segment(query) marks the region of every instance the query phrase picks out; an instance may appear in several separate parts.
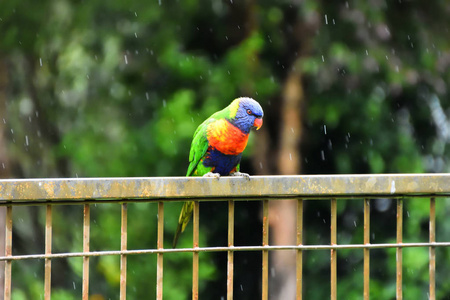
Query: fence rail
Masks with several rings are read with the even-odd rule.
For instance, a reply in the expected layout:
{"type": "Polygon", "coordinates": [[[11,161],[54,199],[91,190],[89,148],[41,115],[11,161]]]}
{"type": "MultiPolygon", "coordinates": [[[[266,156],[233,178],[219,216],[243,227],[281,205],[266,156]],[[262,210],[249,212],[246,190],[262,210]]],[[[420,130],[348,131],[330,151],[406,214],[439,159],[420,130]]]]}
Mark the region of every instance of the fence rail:
{"type": "Polygon", "coordinates": [[[262,299],[268,299],[269,266],[268,251],[281,250],[296,250],[297,299],[302,299],[303,265],[303,250],[330,250],[330,283],[331,299],[337,299],[337,252],[341,249],[363,249],[364,267],[364,299],[370,299],[370,250],[382,248],[395,248],[397,257],[396,270],[396,298],[402,300],[402,249],[409,247],[429,247],[429,299],[435,299],[435,271],[436,259],[435,248],[440,247],[450,247],[450,242],[436,242],[435,225],[435,198],[450,196],[450,176],[446,174],[379,174],[375,175],[323,175],[301,176],[255,176],[247,180],[243,178],[225,177],[219,179],[207,178],[166,177],[152,178],[93,178],[0,180],[0,206],[6,206],[6,220],[5,255],[0,257],[0,261],[5,261],[5,278],[4,299],[11,299],[11,264],[13,260],[36,259],[45,259],[44,271],[45,275],[44,298],[51,299],[51,263],[53,258],[72,257],[83,257],[82,299],[89,299],[89,269],[90,257],[108,255],[120,255],[120,299],[126,299],[127,271],[127,256],[139,254],[157,254],[157,299],[162,299],[163,295],[164,253],[193,252],[193,271],[192,294],[193,299],[198,299],[198,276],[199,268],[198,253],[203,252],[227,252],[227,299],[233,299],[234,253],[238,251],[260,251],[262,255],[262,299]],[[29,255],[12,255],[12,207],[21,205],[46,205],[45,238],[45,253],[29,255]],[[52,205],[83,204],[83,252],[52,253],[52,205]],[[112,251],[90,251],[90,204],[99,203],[116,202],[121,206],[121,237],[120,250],[112,251]],[[158,203],[157,247],[153,249],[131,250],[127,249],[127,203],[132,202],[150,202],[158,203]],[[168,249],[163,247],[164,233],[164,201],[182,201],[187,199],[195,201],[193,221],[193,248],[168,249]],[[228,247],[199,247],[199,201],[228,201],[228,247]],[[248,246],[234,246],[234,200],[263,200],[263,214],[262,245],[248,246]],[[297,244],[285,246],[269,245],[269,201],[297,198],[297,244]],[[339,198],[360,198],[364,200],[364,244],[337,244],[337,203],[339,198]],[[303,245],[303,202],[307,199],[325,199],[330,201],[330,245],[303,245]],[[429,242],[403,243],[403,197],[417,197],[430,197],[429,242]],[[392,198],[397,200],[396,243],[370,244],[370,198],[383,198],[392,198]]]}

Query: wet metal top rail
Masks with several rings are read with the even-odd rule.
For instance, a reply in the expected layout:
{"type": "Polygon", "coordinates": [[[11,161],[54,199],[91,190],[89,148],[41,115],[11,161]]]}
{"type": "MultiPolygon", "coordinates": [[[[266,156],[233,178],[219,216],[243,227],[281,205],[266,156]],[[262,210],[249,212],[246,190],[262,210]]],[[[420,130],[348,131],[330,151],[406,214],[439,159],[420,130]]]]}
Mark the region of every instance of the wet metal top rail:
{"type": "Polygon", "coordinates": [[[163,254],[173,252],[191,252],[193,257],[192,266],[192,299],[198,299],[199,252],[227,251],[227,299],[233,299],[234,253],[238,251],[260,251],[262,255],[261,295],[263,300],[268,300],[269,264],[269,251],[280,250],[296,250],[296,299],[302,299],[303,273],[303,251],[330,250],[330,299],[337,299],[337,252],[341,249],[361,249],[363,253],[363,299],[368,300],[370,296],[370,253],[371,249],[396,248],[396,299],[402,299],[403,268],[402,251],[408,247],[427,247],[429,251],[429,299],[436,299],[435,279],[436,271],[436,247],[450,247],[450,240],[436,242],[436,214],[435,197],[450,197],[450,174],[378,174],[374,175],[322,175],[300,176],[256,176],[249,178],[223,177],[218,180],[213,178],[172,177],[144,178],[93,178],[0,180],[0,206],[6,206],[5,255],[0,257],[5,263],[4,299],[11,300],[11,263],[16,260],[31,259],[45,259],[44,286],[44,299],[49,300],[51,296],[51,275],[52,259],[68,257],[83,257],[82,299],[89,300],[89,263],[92,256],[120,255],[120,299],[126,299],[127,273],[127,256],[140,254],[157,255],[156,299],[163,299],[163,254]],[[13,207],[18,205],[45,205],[45,253],[28,255],[12,255],[13,207]],[[56,204],[83,204],[83,252],[52,253],[52,207],[56,204]],[[121,237],[120,250],[110,251],[90,251],[90,203],[115,202],[121,206],[121,237]],[[132,250],[127,248],[127,202],[154,201],[158,203],[157,248],[132,250]],[[193,248],[170,249],[164,248],[164,201],[182,201],[187,199],[194,201],[193,220],[193,248]],[[199,201],[228,201],[228,242],[226,247],[199,247],[199,201]],[[234,200],[263,200],[262,245],[234,246],[234,200]],[[364,202],[364,244],[337,244],[337,198],[361,198],[364,202]],[[296,199],[296,244],[280,246],[269,244],[269,200],[296,199]],[[304,199],[324,199],[330,201],[330,243],[319,245],[303,245],[303,203],[304,199]],[[424,196],[429,197],[429,242],[403,242],[403,197],[424,196]],[[392,243],[370,243],[370,198],[396,198],[396,241],[392,243]]]}
{"type": "Polygon", "coordinates": [[[57,179],[16,179],[0,180],[0,202],[73,201],[99,200],[148,199],[181,200],[186,198],[206,200],[233,197],[233,199],[291,198],[345,197],[384,196],[394,197],[418,195],[450,195],[450,174],[377,174],[375,175],[320,175],[298,176],[252,176],[250,180],[236,177],[223,177],[218,180],[213,178],[173,177],[133,178],[79,178],[57,179]]]}

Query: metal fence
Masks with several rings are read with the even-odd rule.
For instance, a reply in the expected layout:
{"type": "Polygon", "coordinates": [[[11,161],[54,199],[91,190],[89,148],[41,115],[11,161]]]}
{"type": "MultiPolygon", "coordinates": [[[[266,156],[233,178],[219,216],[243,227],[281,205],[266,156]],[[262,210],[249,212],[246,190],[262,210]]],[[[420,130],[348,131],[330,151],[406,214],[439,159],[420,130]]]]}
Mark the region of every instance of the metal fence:
{"type": "Polygon", "coordinates": [[[429,299],[436,299],[435,285],[436,247],[450,247],[450,242],[436,242],[435,227],[435,197],[446,197],[450,195],[450,176],[446,174],[392,174],[390,175],[324,175],[302,176],[254,176],[248,181],[241,178],[222,178],[218,180],[210,178],[175,177],[167,178],[109,178],[0,180],[0,205],[6,206],[6,226],[5,255],[0,257],[5,263],[4,299],[11,299],[11,265],[14,260],[45,259],[44,298],[51,299],[51,277],[52,259],[66,257],[83,257],[82,299],[89,299],[89,261],[92,256],[115,255],[120,256],[120,299],[126,299],[127,275],[127,256],[139,254],[155,254],[157,258],[157,299],[163,299],[164,254],[178,252],[193,252],[192,275],[192,299],[198,299],[198,285],[199,263],[198,256],[200,252],[227,252],[227,299],[233,299],[234,253],[238,251],[262,251],[262,299],[268,299],[269,273],[269,251],[280,250],[296,250],[297,299],[302,299],[303,266],[302,259],[304,250],[330,250],[330,275],[331,299],[337,299],[337,250],[342,249],[362,249],[364,262],[363,289],[363,299],[369,299],[370,270],[370,250],[382,248],[396,248],[396,298],[402,300],[402,249],[409,247],[429,247],[429,299]],[[29,255],[12,255],[12,214],[14,207],[20,205],[46,205],[45,234],[45,253],[29,255]],[[61,253],[52,253],[52,207],[56,204],[82,204],[84,208],[83,227],[83,252],[61,253]],[[101,202],[114,202],[121,206],[121,248],[116,251],[90,251],[90,205],[101,202]],[[140,201],[153,201],[158,203],[157,247],[153,249],[127,250],[127,203],[140,201]],[[171,249],[163,248],[164,218],[164,203],[168,201],[183,201],[187,199],[194,201],[193,226],[193,248],[171,249]],[[228,247],[199,247],[199,201],[228,201],[228,247]],[[234,209],[235,201],[244,200],[260,200],[263,204],[263,214],[262,245],[246,246],[234,246],[234,209]],[[279,201],[284,199],[297,199],[297,244],[284,246],[269,245],[269,201],[279,201]],[[330,244],[322,245],[303,245],[303,208],[304,200],[326,199],[330,201],[331,221],[330,244]],[[337,244],[337,202],[339,198],[359,198],[364,200],[364,244],[337,244]],[[430,208],[429,225],[429,242],[404,243],[402,238],[403,234],[403,198],[416,196],[429,197],[430,208]],[[396,243],[370,243],[370,198],[395,198],[397,205],[396,234],[396,243]]]}

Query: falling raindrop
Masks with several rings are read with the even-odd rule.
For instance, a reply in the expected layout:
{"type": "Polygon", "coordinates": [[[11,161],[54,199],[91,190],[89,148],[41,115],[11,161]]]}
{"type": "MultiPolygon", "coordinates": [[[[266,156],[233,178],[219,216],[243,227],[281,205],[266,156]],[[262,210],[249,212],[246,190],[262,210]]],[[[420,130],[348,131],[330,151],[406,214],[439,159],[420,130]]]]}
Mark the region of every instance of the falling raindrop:
{"type": "Polygon", "coordinates": [[[241,283],[240,286],[241,291],[243,291],[243,285],[241,283]]]}
{"type": "Polygon", "coordinates": [[[25,135],[25,142],[26,146],[29,146],[29,142],[28,135],[25,135]]]}
{"type": "Polygon", "coordinates": [[[325,155],[323,150],[321,150],[321,158],[323,162],[325,159],[325,155]]]}
{"type": "Polygon", "coordinates": [[[325,14],[324,18],[325,16],[325,24],[328,25],[328,21],[327,14],[325,14]]]}
{"type": "Polygon", "coordinates": [[[128,63],[127,55],[124,55],[125,64],[129,64],[128,63]]]}
{"type": "Polygon", "coordinates": [[[73,288],[75,291],[76,287],[75,282],[73,280],[73,288]]]}
{"type": "Polygon", "coordinates": [[[263,169],[263,165],[261,161],[259,164],[261,169],[263,169]]]}
{"type": "Polygon", "coordinates": [[[327,129],[325,124],[323,125],[324,133],[326,136],[327,134],[327,129]]]}
{"type": "Polygon", "coordinates": [[[39,62],[41,67],[43,66],[42,58],[39,58],[39,62]]]}
{"type": "Polygon", "coordinates": [[[147,100],[149,100],[149,96],[148,92],[145,93],[146,99],[147,100]]]}

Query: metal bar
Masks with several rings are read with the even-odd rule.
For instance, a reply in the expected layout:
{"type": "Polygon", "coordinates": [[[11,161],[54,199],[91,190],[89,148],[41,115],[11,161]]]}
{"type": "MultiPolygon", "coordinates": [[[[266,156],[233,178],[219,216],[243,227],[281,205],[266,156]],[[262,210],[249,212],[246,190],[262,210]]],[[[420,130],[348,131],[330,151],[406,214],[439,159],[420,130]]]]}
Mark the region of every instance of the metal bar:
{"type": "Polygon", "coordinates": [[[193,218],[193,267],[192,290],[192,298],[193,300],[197,300],[198,298],[198,285],[199,265],[199,252],[195,250],[199,248],[199,203],[198,201],[194,201],[193,218]]]}
{"type": "MultiPolygon", "coordinates": [[[[47,204],[46,209],[45,234],[45,254],[51,254],[52,250],[52,206],[47,204]]],[[[51,258],[46,258],[44,267],[45,271],[44,280],[44,300],[51,300],[51,258]]]]}
{"type": "MultiPolygon", "coordinates": [[[[337,298],[337,249],[331,249],[331,255],[330,260],[331,268],[331,272],[330,276],[331,280],[330,284],[331,286],[331,300],[336,300],[337,298]]],[[[337,201],[334,197],[331,201],[331,223],[330,227],[331,233],[331,245],[336,245],[337,243],[337,201]]]]}
{"type": "MultiPolygon", "coordinates": [[[[90,205],[86,203],[83,207],[83,252],[90,252],[90,205]]],[[[83,256],[83,270],[82,293],[82,300],[89,300],[89,260],[90,260],[89,256],[83,256]]]]}
{"type": "Polygon", "coordinates": [[[227,300],[233,300],[233,289],[234,269],[234,253],[232,248],[234,247],[234,210],[235,208],[233,200],[229,200],[228,203],[228,247],[231,249],[227,253],[227,300]]]}
{"type": "MultiPolygon", "coordinates": [[[[296,255],[296,300],[302,300],[303,273],[302,271],[303,267],[303,256],[302,249],[298,249],[296,255]]],[[[297,245],[299,246],[303,244],[303,234],[302,236],[303,230],[303,200],[298,198],[297,203],[297,229],[296,233],[297,237],[297,245]]]]}
{"type": "MultiPolygon", "coordinates": [[[[87,252],[55,253],[47,255],[45,254],[18,255],[12,256],[0,256],[0,261],[11,261],[33,259],[41,259],[50,258],[54,259],[59,258],[84,257],[82,256],[95,257],[113,255],[138,255],[147,254],[193,252],[226,252],[230,250],[230,247],[200,247],[196,248],[156,249],[130,250],[97,251],[87,252]]],[[[385,243],[365,245],[363,244],[351,244],[329,245],[303,245],[299,246],[295,245],[265,246],[235,246],[232,248],[234,252],[241,252],[245,251],[249,252],[254,251],[258,251],[295,250],[302,250],[309,251],[313,250],[350,249],[371,249],[400,248],[435,247],[450,247],[450,242],[437,242],[433,243],[425,242],[419,242],[417,243],[385,243]]]]}
{"type": "MultiPolygon", "coordinates": [[[[370,249],[366,247],[363,251],[364,259],[364,283],[363,300],[370,300],[370,249]]],[[[364,201],[364,244],[366,245],[370,244],[370,200],[366,198],[364,201]]]]}
{"type": "MultiPolygon", "coordinates": [[[[396,299],[401,300],[402,298],[402,248],[397,246],[396,251],[396,299]]],[[[402,243],[403,231],[403,199],[397,199],[397,243],[402,243]]]]}
{"type": "MultiPolygon", "coordinates": [[[[268,271],[269,259],[268,255],[269,253],[267,249],[263,249],[262,252],[262,300],[268,300],[268,271]]],[[[263,200],[263,235],[262,244],[263,248],[267,248],[269,244],[269,200],[263,200]]]]}
{"type": "MultiPolygon", "coordinates": [[[[12,258],[12,206],[8,205],[6,209],[6,221],[5,219],[6,224],[5,229],[6,227],[5,240],[5,258],[12,258]]],[[[5,269],[4,296],[4,300],[11,300],[11,266],[12,260],[5,260],[5,269]]]]}
{"type": "Polygon", "coordinates": [[[235,199],[245,199],[252,198],[261,200],[261,196],[277,199],[288,197],[319,198],[325,195],[332,197],[380,196],[395,197],[407,195],[450,195],[449,184],[450,174],[369,174],[365,175],[333,175],[281,176],[252,176],[250,181],[235,177],[224,177],[219,180],[200,177],[169,177],[133,178],[84,178],[50,179],[8,179],[0,180],[0,200],[17,202],[28,201],[42,202],[42,198],[52,202],[63,201],[81,201],[95,199],[113,200],[128,199],[158,199],[165,198],[175,200],[193,200],[198,199],[215,201],[218,197],[231,197],[235,199]]]}
{"type": "MultiPolygon", "coordinates": [[[[160,201],[159,203],[158,201],[158,220],[157,243],[157,248],[159,249],[163,249],[164,247],[164,243],[163,245],[164,239],[164,202],[160,201]]],[[[157,256],[157,283],[156,290],[157,298],[158,300],[162,300],[163,298],[163,253],[158,253],[157,256]]]]}
{"type": "MultiPolygon", "coordinates": [[[[122,300],[126,300],[126,292],[127,270],[127,258],[126,254],[122,254],[121,256],[120,263],[120,299],[122,300]]],[[[128,204],[124,203],[121,206],[121,249],[122,251],[127,249],[127,205],[128,204]]]]}
{"type": "MultiPolygon", "coordinates": [[[[436,300],[435,283],[435,276],[436,260],[435,247],[431,246],[429,249],[429,300],[436,300]]],[[[429,243],[436,243],[436,234],[435,230],[436,226],[435,221],[435,198],[431,197],[430,200],[430,210],[429,233],[429,243]]]]}

